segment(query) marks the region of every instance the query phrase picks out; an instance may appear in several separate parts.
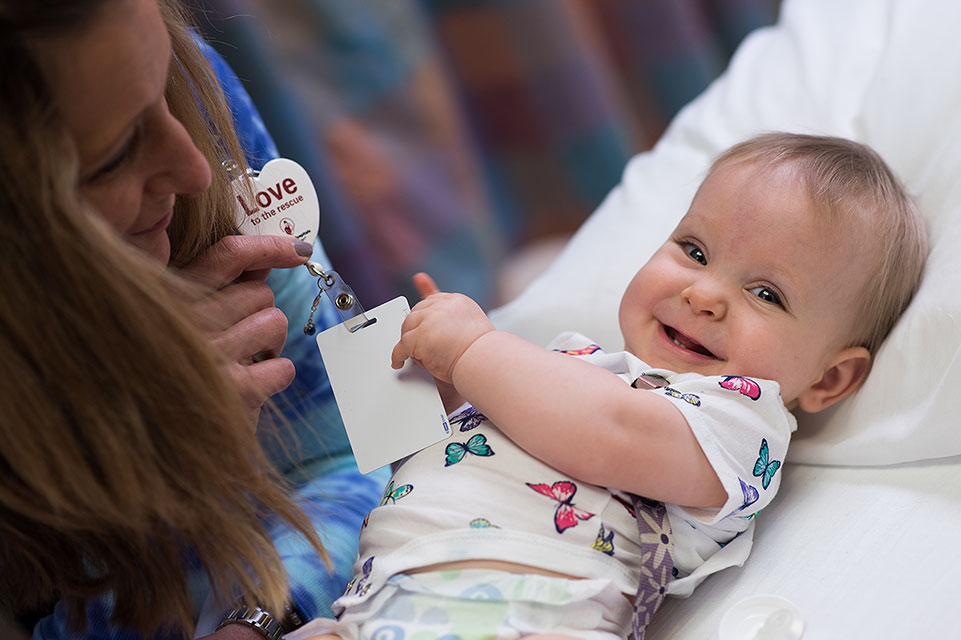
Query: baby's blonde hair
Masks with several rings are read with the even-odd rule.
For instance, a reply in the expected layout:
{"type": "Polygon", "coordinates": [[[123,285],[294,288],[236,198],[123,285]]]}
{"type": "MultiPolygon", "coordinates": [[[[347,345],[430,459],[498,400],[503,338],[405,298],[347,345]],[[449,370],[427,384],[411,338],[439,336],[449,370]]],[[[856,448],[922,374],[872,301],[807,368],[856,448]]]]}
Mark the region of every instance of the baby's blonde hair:
{"type": "Polygon", "coordinates": [[[869,230],[875,267],[867,283],[859,293],[849,346],[864,346],[873,356],[919,288],[928,248],[924,221],[917,206],[882,158],[868,146],[844,138],[775,132],[760,135],[729,148],[714,161],[711,172],[722,166],[746,162],[757,163],[766,169],[789,164],[797,173],[806,188],[815,207],[828,212],[839,222],[856,222],[860,228],[853,233],[869,230]]]}

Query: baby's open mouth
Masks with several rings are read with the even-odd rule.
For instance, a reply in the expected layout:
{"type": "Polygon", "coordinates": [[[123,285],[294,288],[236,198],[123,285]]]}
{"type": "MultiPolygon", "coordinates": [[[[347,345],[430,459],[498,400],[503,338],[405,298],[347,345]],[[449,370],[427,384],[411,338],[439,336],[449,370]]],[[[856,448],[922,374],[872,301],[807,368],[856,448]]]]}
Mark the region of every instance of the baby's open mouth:
{"type": "Polygon", "coordinates": [[[718,359],[715,355],[705,347],[696,341],[673,328],[665,325],[664,327],[667,335],[676,345],[688,350],[713,359],[718,359]]]}

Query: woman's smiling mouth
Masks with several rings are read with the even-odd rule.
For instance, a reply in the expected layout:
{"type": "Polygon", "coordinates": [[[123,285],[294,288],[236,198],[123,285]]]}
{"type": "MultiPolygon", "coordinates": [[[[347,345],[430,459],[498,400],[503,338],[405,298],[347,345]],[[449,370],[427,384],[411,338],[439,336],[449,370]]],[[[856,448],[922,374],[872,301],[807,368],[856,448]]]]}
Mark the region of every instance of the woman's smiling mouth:
{"type": "Polygon", "coordinates": [[[131,233],[130,236],[141,236],[150,234],[157,231],[165,230],[169,225],[173,216],[173,209],[171,208],[164,216],[151,226],[145,229],[131,233]]]}

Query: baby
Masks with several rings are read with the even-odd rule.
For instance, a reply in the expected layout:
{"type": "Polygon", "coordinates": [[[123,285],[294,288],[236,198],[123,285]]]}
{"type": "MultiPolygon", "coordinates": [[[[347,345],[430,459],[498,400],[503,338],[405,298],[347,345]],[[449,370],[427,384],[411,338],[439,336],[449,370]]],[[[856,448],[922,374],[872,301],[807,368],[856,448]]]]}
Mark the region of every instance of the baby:
{"type": "Polygon", "coordinates": [[[402,460],[381,501],[364,522],[354,580],[334,606],[339,621],[314,621],[296,636],[335,632],[341,637],[512,637],[529,634],[579,638],[639,638],[665,594],[687,595],[708,574],[746,559],[754,519],[778,492],[781,466],[796,424],[792,409],[815,413],[844,399],[862,385],[875,352],[919,286],[927,249],[922,219],[894,176],[873,151],[845,139],[769,133],[730,148],[716,160],[674,233],[632,279],[620,303],[619,320],[626,350],[607,354],[582,335],[564,334],[546,349],[495,328],[478,305],[463,295],[439,292],[427,275],[414,278],[424,298],[407,317],[392,356],[395,369],[410,357],[436,377],[456,436],[402,460]]]}

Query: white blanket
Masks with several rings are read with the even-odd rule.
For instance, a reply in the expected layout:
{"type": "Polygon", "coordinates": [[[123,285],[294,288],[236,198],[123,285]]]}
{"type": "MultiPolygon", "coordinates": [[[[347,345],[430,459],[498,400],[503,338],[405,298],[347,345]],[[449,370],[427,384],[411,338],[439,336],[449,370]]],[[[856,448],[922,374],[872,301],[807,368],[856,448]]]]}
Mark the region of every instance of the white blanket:
{"type": "Polygon", "coordinates": [[[961,638],[961,554],[957,553],[961,530],[961,456],[927,463],[888,467],[843,468],[793,464],[785,467],[780,498],[758,517],[754,548],[745,566],[726,570],[703,583],[689,599],[667,598],[649,628],[647,640],[685,639],[710,640],[716,638],[721,617],[736,601],[758,594],[775,594],[796,603],[805,622],[804,640],[863,640],[961,638]]]}

